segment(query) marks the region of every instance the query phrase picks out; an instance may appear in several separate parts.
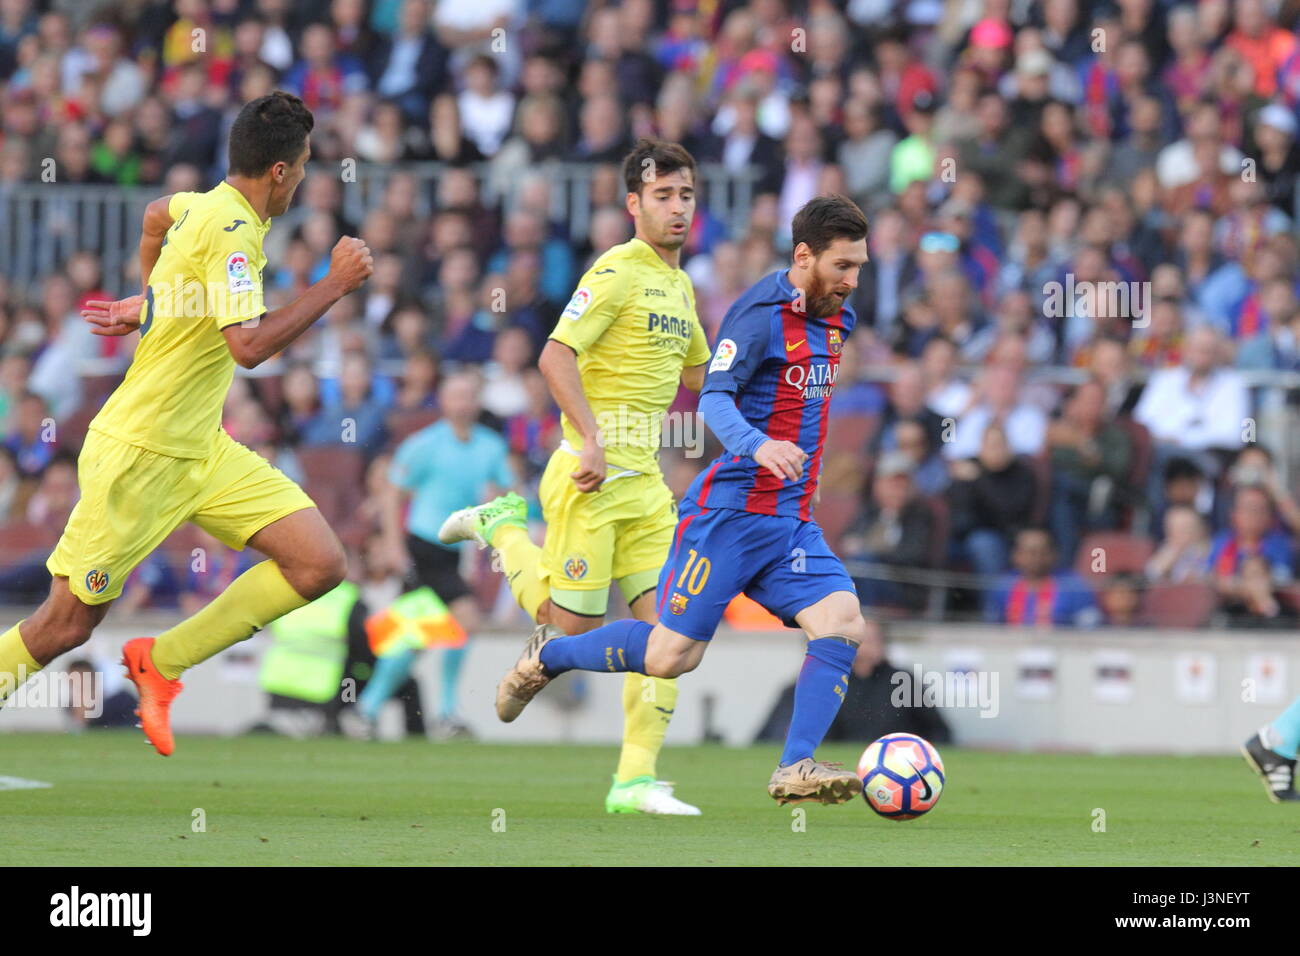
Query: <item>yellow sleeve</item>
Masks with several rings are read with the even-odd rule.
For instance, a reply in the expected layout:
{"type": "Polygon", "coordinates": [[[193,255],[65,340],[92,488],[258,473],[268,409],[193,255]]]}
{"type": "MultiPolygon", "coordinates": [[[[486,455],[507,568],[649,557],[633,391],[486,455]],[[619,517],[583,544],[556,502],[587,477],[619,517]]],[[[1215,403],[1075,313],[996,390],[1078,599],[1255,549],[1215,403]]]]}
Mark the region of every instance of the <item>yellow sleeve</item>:
{"type": "Polygon", "coordinates": [[[180,219],[184,212],[196,198],[202,194],[195,192],[178,192],[171,195],[168,206],[168,211],[169,215],[174,222],[180,219]]]}
{"type": "Polygon", "coordinates": [[[202,264],[207,294],[208,312],[219,330],[260,316],[265,312],[261,274],[252,265],[260,256],[260,237],[247,225],[242,225],[229,233],[214,225],[206,238],[207,244],[202,264]]]}
{"type": "Polygon", "coordinates": [[[691,285],[691,300],[692,316],[694,320],[694,330],[684,363],[687,368],[705,364],[711,359],[712,351],[695,307],[695,299],[693,287],[691,285]]]}
{"type": "Polygon", "coordinates": [[[631,266],[625,263],[604,264],[597,262],[582,278],[578,287],[564,309],[550,338],[568,346],[580,355],[595,343],[621,312],[629,285],[631,266]]]}

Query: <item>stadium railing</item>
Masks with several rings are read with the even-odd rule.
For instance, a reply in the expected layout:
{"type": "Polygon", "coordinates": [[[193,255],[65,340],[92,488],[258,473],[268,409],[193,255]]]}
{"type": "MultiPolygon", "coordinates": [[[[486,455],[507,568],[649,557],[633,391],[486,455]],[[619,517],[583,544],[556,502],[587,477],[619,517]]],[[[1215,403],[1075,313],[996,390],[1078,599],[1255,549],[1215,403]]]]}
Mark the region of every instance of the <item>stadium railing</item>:
{"type": "MultiPolygon", "coordinates": [[[[88,249],[100,255],[106,290],[121,295],[125,263],[136,255],[143,206],[161,194],[162,186],[75,185],[54,182],[0,185],[0,273],[18,287],[34,284],[58,270],[72,253],[88,249]]],[[[368,210],[379,207],[387,181],[397,174],[414,176],[424,196],[432,200],[438,178],[448,166],[437,161],[396,164],[360,163],[339,172],[349,178],[342,197],[343,212],[354,222],[362,223],[368,210]]],[[[758,176],[756,168],[737,172],[713,162],[699,166],[700,201],[734,235],[740,235],[746,226],[758,176]]],[[[590,226],[592,176],[600,164],[554,162],[535,169],[551,180],[551,218],[566,224],[572,240],[586,240],[590,226]]],[[[478,179],[483,200],[490,205],[513,197],[496,193],[489,163],[469,167],[478,179]]],[[[321,170],[320,164],[309,167],[309,173],[321,170]]]]}

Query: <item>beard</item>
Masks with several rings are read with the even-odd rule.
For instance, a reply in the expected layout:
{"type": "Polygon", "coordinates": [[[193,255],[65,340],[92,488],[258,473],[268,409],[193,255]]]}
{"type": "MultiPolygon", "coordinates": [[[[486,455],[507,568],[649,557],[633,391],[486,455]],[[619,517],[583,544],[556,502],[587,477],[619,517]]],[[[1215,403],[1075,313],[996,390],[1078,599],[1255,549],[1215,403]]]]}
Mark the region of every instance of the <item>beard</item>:
{"type": "Polygon", "coordinates": [[[806,306],[808,314],[815,318],[827,318],[837,313],[842,308],[844,300],[834,293],[828,285],[822,283],[815,274],[811,278],[806,295],[806,306]]]}

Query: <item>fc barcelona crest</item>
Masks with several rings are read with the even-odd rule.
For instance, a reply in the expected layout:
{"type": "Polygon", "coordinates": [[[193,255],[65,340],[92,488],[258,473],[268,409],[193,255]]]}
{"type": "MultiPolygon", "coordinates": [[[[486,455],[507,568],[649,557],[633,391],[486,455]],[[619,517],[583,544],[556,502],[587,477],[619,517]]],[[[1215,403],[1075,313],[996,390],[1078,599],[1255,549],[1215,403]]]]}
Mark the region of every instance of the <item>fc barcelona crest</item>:
{"type": "Polygon", "coordinates": [[[837,328],[830,328],[828,336],[828,346],[830,354],[837,355],[841,353],[842,349],[842,339],[840,330],[837,328]]]}
{"type": "Polygon", "coordinates": [[[685,612],[689,598],[684,594],[679,592],[673,594],[670,600],[670,610],[672,614],[679,615],[685,612]]]}

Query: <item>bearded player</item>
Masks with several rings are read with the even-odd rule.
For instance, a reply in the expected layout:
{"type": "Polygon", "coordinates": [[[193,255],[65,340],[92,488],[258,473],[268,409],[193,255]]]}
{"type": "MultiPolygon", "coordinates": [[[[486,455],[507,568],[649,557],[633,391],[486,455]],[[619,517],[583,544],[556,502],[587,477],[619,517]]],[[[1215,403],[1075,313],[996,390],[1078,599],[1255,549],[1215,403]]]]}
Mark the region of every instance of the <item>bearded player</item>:
{"type": "MultiPolygon", "coordinates": [[[[656,621],[656,584],[676,522],[675,504],[657,465],[663,418],[681,383],[698,392],[710,351],[696,314],[693,286],[678,262],[695,210],[695,162],[680,145],[642,139],[625,159],[626,206],[635,223],[635,238],[602,254],[583,276],[540,357],[539,365],[561,410],[564,440],[549,462],[538,489],[548,532],[540,549],[527,537],[525,501],[513,494],[452,514],[439,533],[445,543],[473,539],[497,549],[513,594],[530,617],[568,634],[581,634],[603,624],[611,581],[616,580],[635,617],[649,626],[656,621]]],[[[624,736],[619,764],[606,800],[606,811],[696,815],[700,810],[674,797],[670,785],[656,779],[656,762],[678,695],[675,680],[629,674],[623,686],[624,736]]]]}
{"type": "Polygon", "coordinates": [[[682,502],[670,554],[658,582],[658,623],[623,619],[577,636],[565,636],[554,628],[539,626],[497,689],[497,716],[511,722],[551,678],[570,670],[623,671],[670,679],[697,667],[729,602],[741,591],[808,636],[806,656],[796,684],[793,717],[783,753],[767,790],[779,802],[843,803],[862,791],[855,772],[815,760],[814,754],[842,703],[857,645],[869,636],[852,580],[827,545],[811,514],[842,345],[856,321],[846,301],[867,258],[867,222],[857,205],[841,196],[815,197],[797,213],[792,224],[793,264],[760,280],[740,297],[725,316],[700,399],[700,413],[726,449],[692,484],[682,502]]]}
{"type": "Polygon", "coordinates": [[[123,662],[140,695],[141,726],[158,753],[167,756],[175,749],[168,714],[183,672],[336,587],[347,571],[343,547],[310,498],[285,475],[221,430],[222,407],[237,365],[251,369],[283,350],[337,301],[362,285],[373,269],[371,255],[361,240],[344,236],[332,250],[329,273],[294,301],[270,313],[263,308],[263,240],[273,218],[286,212],[305,171],[314,119],[298,97],[279,91],[245,104],[230,130],[228,177],[207,193],[181,192],[154,201],[146,208],[139,250],[144,292],[117,302],[88,301],[82,313],[100,335],[141,334],[125,378],[93,420],[77,463],[81,496],[47,565],[53,577],[49,596],[35,613],[0,635],[0,699],[57,656],[84,643],[120,594],[129,573],[179,525],[191,521],[234,549],[251,546],[270,558],[250,568],[204,609],[155,638],[139,637],[124,645],[123,662]]]}

